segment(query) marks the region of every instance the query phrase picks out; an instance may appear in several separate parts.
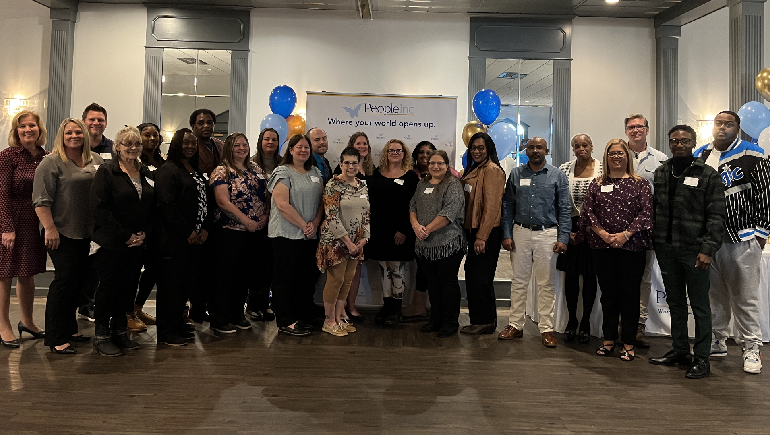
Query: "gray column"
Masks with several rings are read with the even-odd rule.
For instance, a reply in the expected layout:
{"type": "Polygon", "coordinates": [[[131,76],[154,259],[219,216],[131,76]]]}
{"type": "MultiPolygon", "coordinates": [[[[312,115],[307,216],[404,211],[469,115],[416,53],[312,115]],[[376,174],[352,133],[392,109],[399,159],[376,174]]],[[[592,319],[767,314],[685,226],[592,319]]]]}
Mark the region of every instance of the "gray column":
{"type": "Polygon", "coordinates": [[[228,126],[229,133],[246,131],[247,109],[248,81],[248,63],[249,51],[243,50],[233,50],[231,53],[231,71],[230,84],[231,82],[229,121],[228,126]]]}
{"type": "Polygon", "coordinates": [[[473,101],[473,98],[478,91],[484,89],[486,82],[486,58],[469,57],[469,74],[468,97],[468,104],[467,121],[469,122],[475,120],[476,118],[474,114],[472,105],[473,101]]]}
{"type": "Polygon", "coordinates": [[[755,88],[755,77],[763,67],[763,46],[764,0],[729,0],[730,19],[729,26],[729,79],[730,83],[729,96],[729,109],[737,112],[742,105],[750,101],[762,101],[760,94],[755,88]]]}
{"type": "Polygon", "coordinates": [[[74,51],[74,34],[77,12],[70,9],[50,9],[50,16],[52,23],[52,33],[51,38],[47,113],[46,122],[49,138],[46,148],[50,150],[55,136],[62,121],[70,116],[72,87],[72,75],[74,51]]]}
{"type": "Polygon", "coordinates": [[[569,160],[570,154],[570,128],[571,80],[571,60],[553,60],[553,130],[552,143],[549,147],[551,151],[553,164],[557,166],[569,160]]]}
{"type": "Polygon", "coordinates": [[[159,126],[161,125],[162,82],[163,70],[163,48],[145,48],[145,68],[144,85],[143,108],[143,122],[153,123],[159,126]]]}
{"type": "Polygon", "coordinates": [[[668,141],[667,133],[670,128],[678,124],[678,42],[681,35],[681,26],[661,26],[655,29],[656,43],[656,107],[655,140],[654,147],[666,153],[671,153],[666,145],[668,141]]]}

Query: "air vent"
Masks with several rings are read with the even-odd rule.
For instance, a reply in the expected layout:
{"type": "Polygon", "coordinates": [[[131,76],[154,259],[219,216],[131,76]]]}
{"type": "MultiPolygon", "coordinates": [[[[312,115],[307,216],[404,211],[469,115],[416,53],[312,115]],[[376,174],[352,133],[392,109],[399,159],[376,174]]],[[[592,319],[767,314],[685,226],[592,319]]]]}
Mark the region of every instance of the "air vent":
{"type": "MultiPolygon", "coordinates": [[[[196,63],[196,59],[188,57],[189,58],[178,58],[178,60],[186,64],[191,65],[196,63]]],[[[208,65],[208,63],[202,60],[197,61],[199,65],[208,65]]]]}
{"type": "Polygon", "coordinates": [[[514,72],[505,72],[496,77],[498,78],[509,79],[515,80],[516,79],[521,79],[525,78],[528,74],[522,74],[514,72]]]}

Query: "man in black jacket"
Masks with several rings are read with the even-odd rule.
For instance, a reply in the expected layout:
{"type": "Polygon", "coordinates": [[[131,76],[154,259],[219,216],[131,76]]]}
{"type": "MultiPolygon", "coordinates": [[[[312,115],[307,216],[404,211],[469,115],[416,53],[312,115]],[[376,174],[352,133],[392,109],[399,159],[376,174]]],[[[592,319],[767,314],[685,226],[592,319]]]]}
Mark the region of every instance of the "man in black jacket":
{"type": "Polygon", "coordinates": [[[665,162],[654,173],[655,224],[654,241],[656,253],[666,291],[666,297],[670,309],[673,349],[661,357],[648,359],[651,364],[670,365],[678,364],[689,367],[685,376],[692,379],[703,378],[710,373],[709,359],[711,344],[711,314],[709,296],[710,281],[709,274],[712,258],[721,246],[724,229],[725,209],[724,188],[718,173],[701,159],[692,156],[696,141],[696,132],[688,125],[678,125],[669,130],[669,144],[673,157],[665,162]],[[692,358],[688,338],[688,316],[687,299],[688,295],[695,320],[696,334],[692,358]]]}

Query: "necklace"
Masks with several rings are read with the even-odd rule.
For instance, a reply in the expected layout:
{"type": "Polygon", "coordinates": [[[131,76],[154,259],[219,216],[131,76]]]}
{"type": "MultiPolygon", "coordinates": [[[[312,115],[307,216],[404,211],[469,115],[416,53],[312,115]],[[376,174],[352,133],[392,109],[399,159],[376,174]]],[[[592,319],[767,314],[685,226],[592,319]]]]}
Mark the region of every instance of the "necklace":
{"type": "MultiPolygon", "coordinates": [[[[687,168],[684,169],[679,175],[675,175],[674,172],[673,164],[672,163],[671,170],[671,174],[674,178],[679,179],[684,172],[687,168]]],[[[695,161],[693,161],[688,167],[688,168],[693,165],[695,161]]]]}

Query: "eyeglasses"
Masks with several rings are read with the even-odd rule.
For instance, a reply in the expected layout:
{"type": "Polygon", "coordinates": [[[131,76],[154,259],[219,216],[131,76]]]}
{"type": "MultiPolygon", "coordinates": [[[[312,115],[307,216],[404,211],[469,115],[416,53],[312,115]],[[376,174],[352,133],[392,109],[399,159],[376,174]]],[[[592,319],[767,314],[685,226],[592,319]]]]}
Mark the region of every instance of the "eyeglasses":
{"type": "Polygon", "coordinates": [[[626,155],[625,151],[610,151],[612,152],[608,152],[607,155],[609,157],[622,157],[626,156],[626,155]]]}
{"type": "Polygon", "coordinates": [[[390,154],[400,154],[404,151],[401,149],[388,149],[387,153],[388,152],[390,154]]]}
{"type": "Polygon", "coordinates": [[[478,151],[485,151],[485,146],[481,145],[483,146],[473,146],[470,148],[471,152],[478,151]]]}
{"type": "Polygon", "coordinates": [[[443,161],[437,162],[430,161],[432,162],[427,163],[431,166],[443,166],[447,164],[443,161]]]}
{"type": "Polygon", "coordinates": [[[119,144],[127,148],[137,148],[141,146],[141,144],[137,142],[138,143],[125,143],[121,142],[119,144]]]}
{"type": "Polygon", "coordinates": [[[676,145],[681,144],[684,146],[688,146],[692,143],[692,139],[687,138],[681,139],[674,138],[670,138],[668,143],[672,146],[678,146],[676,145]]]}
{"type": "Polygon", "coordinates": [[[639,130],[643,130],[647,128],[645,125],[630,125],[626,126],[626,128],[627,131],[639,130]]]}
{"type": "Polygon", "coordinates": [[[344,166],[351,166],[349,167],[358,166],[359,164],[359,162],[353,161],[343,161],[342,164],[344,166]]]}
{"type": "Polygon", "coordinates": [[[714,122],[714,126],[718,128],[723,126],[728,129],[733,127],[737,124],[736,123],[732,121],[723,121],[715,120],[714,122]]]}

